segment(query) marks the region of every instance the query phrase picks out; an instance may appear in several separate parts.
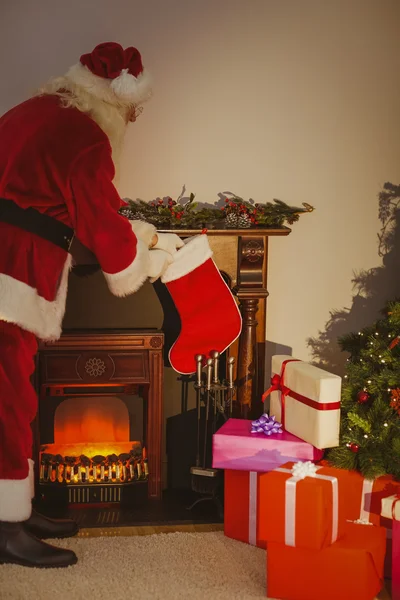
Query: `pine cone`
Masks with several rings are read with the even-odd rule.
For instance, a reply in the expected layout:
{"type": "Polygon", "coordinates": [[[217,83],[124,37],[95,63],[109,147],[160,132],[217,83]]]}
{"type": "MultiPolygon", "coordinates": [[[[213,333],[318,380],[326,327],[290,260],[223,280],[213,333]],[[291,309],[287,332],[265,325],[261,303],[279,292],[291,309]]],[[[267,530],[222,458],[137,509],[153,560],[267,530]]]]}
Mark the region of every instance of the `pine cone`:
{"type": "Polygon", "coordinates": [[[231,213],[228,213],[225,219],[225,224],[227,228],[237,228],[239,219],[237,214],[233,212],[229,212],[231,213]]]}
{"type": "Polygon", "coordinates": [[[243,214],[239,216],[237,223],[238,224],[238,228],[250,228],[251,226],[251,220],[249,216],[245,213],[243,213],[243,214]]]}

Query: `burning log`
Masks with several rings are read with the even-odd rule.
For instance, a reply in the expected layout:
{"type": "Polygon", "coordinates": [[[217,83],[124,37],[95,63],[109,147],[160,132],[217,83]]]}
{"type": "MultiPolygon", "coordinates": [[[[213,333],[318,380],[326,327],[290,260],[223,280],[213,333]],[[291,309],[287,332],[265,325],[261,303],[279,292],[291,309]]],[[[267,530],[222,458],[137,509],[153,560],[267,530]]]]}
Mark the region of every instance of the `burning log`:
{"type": "Polygon", "coordinates": [[[58,454],[54,457],[55,471],[55,480],[60,482],[61,483],[63,482],[64,466],[64,461],[63,457],[59,454],[58,454]]]}
{"type": "Polygon", "coordinates": [[[91,462],[90,458],[84,455],[79,456],[78,471],[78,481],[80,482],[84,481],[85,483],[89,483],[90,479],[90,470],[91,462]],[[83,481],[82,472],[82,466],[84,467],[84,471],[83,472],[85,476],[85,478],[83,481]]]}
{"type": "Polygon", "coordinates": [[[65,459],[66,466],[65,475],[65,481],[68,483],[73,483],[74,481],[74,472],[76,461],[76,457],[70,456],[66,456],[65,459]]]}
{"type": "Polygon", "coordinates": [[[105,471],[106,457],[101,455],[97,455],[93,457],[92,456],[93,470],[93,478],[95,482],[99,482],[104,481],[105,475],[105,471]]]}
{"type": "Polygon", "coordinates": [[[129,460],[128,462],[128,466],[130,478],[131,482],[135,480],[135,466],[137,459],[132,456],[129,460]]]}
{"type": "Polygon", "coordinates": [[[122,470],[122,476],[121,480],[125,482],[128,480],[127,475],[127,467],[130,456],[130,454],[126,453],[121,453],[118,457],[119,463],[121,464],[122,470]]]}
{"type": "Polygon", "coordinates": [[[90,456],[82,454],[78,456],[72,455],[52,454],[48,452],[49,446],[41,446],[40,480],[43,483],[66,483],[70,485],[76,484],[105,483],[126,483],[138,480],[144,480],[148,478],[148,463],[146,449],[141,447],[140,442],[133,442],[130,450],[118,454],[114,453],[109,455],[97,454],[90,456]]]}
{"type": "Polygon", "coordinates": [[[116,481],[117,479],[117,466],[118,458],[116,454],[112,454],[107,456],[108,470],[108,479],[111,483],[111,481],[116,481]]]}
{"type": "Polygon", "coordinates": [[[41,456],[40,477],[40,481],[49,481],[50,477],[50,468],[51,462],[53,458],[53,455],[48,453],[42,453],[41,456]]]}
{"type": "Polygon", "coordinates": [[[145,479],[147,479],[149,475],[148,461],[146,449],[144,446],[142,455],[143,457],[143,465],[144,475],[145,479]]]}

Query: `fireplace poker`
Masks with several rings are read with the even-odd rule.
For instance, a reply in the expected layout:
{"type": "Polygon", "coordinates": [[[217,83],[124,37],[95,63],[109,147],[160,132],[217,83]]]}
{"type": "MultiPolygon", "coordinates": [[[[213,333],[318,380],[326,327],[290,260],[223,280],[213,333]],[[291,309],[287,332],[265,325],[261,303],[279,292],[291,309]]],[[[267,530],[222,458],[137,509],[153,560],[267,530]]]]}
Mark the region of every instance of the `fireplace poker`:
{"type": "Polygon", "coordinates": [[[205,433],[204,445],[203,460],[203,468],[206,469],[206,454],[207,446],[208,424],[209,419],[210,397],[212,381],[213,362],[211,358],[207,360],[207,377],[206,398],[205,433]]]}
{"type": "Polygon", "coordinates": [[[233,408],[234,385],[233,373],[235,358],[232,356],[228,358],[228,377],[229,399],[229,407],[230,415],[232,418],[233,408]]]}
{"type": "Polygon", "coordinates": [[[195,359],[196,361],[196,382],[195,386],[196,390],[196,397],[197,419],[197,441],[196,462],[196,466],[199,467],[200,465],[200,435],[201,413],[201,399],[202,377],[202,364],[204,359],[204,355],[196,355],[195,359]]]}
{"type": "Polygon", "coordinates": [[[213,362],[213,388],[214,395],[213,393],[214,399],[213,406],[214,410],[213,417],[213,435],[216,430],[216,425],[217,405],[221,406],[221,401],[219,385],[219,359],[220,355],[218,351],[214,350],[214,351],[210,352],[210,356],[213,362]]]}

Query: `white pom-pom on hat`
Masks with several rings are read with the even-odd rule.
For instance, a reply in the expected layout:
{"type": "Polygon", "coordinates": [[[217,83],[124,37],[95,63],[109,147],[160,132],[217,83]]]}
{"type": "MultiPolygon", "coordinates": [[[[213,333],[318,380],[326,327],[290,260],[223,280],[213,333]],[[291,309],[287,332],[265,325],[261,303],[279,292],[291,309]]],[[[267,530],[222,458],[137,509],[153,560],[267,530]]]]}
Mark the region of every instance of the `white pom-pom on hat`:
{"type": "Polygon", "coordinates": [[[111,81],[110,87],[118,98],[131,102],[134,104],[140,104],[151,97],[151,78],[145,69],[136,77],[129,73],[128,69],[123,69],[120,75],[111,81]]]}

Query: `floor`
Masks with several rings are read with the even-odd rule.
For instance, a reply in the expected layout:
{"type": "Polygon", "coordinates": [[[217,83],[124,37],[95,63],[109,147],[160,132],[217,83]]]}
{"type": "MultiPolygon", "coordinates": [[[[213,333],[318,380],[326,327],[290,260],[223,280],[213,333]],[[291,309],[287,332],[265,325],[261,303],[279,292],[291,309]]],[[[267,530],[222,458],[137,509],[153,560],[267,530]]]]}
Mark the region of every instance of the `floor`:
{"type": "MultiPolygon", "coordinates": [[[[216,505],[211,501],[202,502],[190,509],[191,505],[199,496],[189,491],[164,492],[162,502],[151,502],[135,508],[122,508],[117,505],[110,505],[98,507],[76,506],[71,506],[66,509],[51,509],[45,506],[40,506],[40,510],[49,516],[68,517],[75,519],[81,527],[78,536],[84,538],[88,537],[143,536],[163,533],[186,532],[207,532],[223,530],[223,523],[216,505]]],[[[384,588],[376,600],[391,600],[391,582],[387,580],[384,588]]]]}
{"type": "MultiPolygon", "coordinates": [[[[82,537],[125,536],[142,536],[165,533],[184,532],[202,532],[223,531],[223,523],[200,523],[194,524],[170,525],[151,525],[114,527],[82,528],[77,536],[82,537]]],[[[391,600],[391,582],[386,579],[384,589],[381,591],[376,600],[391,600]]]]}

